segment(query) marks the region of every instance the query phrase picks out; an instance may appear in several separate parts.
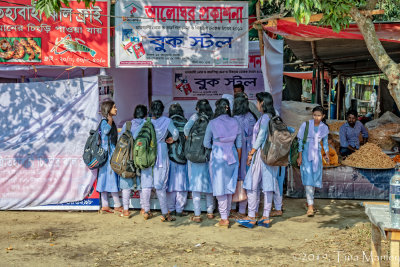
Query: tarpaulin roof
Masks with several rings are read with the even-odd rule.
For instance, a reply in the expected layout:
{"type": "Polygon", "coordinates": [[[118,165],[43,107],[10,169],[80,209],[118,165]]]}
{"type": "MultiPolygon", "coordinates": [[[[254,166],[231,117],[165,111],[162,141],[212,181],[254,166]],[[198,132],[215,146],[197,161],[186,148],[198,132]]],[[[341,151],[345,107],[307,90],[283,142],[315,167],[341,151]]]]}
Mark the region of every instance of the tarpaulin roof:
{"type": "MultiPolygon", "coordinates": [[[[265,25],[264,28],[266,30],[282,36],[287,39],[295,40],[310,41],[317,40],[323,38],[346,39],[350,39],[363,40],[363,37],[358,28],[357,24],[350,24],[348,28],[342,30],[338,33],[334,32],[331,27],[320,27],[311,25],[307,25],[301,24],[297,25],[297,23],[285,20],[278,20],[273,26],[269,26],[265,25]]],[[[375,23],[375,28],[377,35],[381,41],[396,42],[400,43],[400,23],[375,23]]]]}
{"type": "MultiPolygon", "coordinates": [[[[283,36],[286,42],[297,57],[305,63],[310,63],[314,62],[311,44],[312,40],[315,45],[315,51],[318,58],[325,66],[330,67],[335,71],[349,76],[354,75],[363,75],[380,73],[381,72],[368,50],[361,34],[358,29],[357,25],[352,24],[347,28],[336,34],[330,27],[320,27],[309,25],[305,25],[285,20],[278,20],[273,24],[269,23],[267,27],[265,24],[263,29],[283,36]]],[[[400,23],[375,23],[376,32],[389,56],[396,62],[400,63],[400,23]]]]}

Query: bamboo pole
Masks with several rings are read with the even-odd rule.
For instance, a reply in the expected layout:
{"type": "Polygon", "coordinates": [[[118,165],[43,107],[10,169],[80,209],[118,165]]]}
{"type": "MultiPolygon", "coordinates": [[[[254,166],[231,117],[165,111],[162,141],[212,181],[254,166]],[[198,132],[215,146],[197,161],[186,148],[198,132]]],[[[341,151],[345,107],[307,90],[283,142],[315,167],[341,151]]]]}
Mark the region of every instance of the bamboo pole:
{"type": "Polygon", "coordinates": [[[328,118],[330,121],[331,117],[331,97],[332,83],[333,81],[332,76],[332,72],[330,69],[329,74],[330,81],[329,79],[329,84],[328,89],[329,87],[328,98],[328,118]]]}
{"type": "Polygon", "coordinates": [[[343,109],[343,118],[345,121],[346,117],[346,108],[345,103],[346,99],[347,87],[347,83],[348,77],[344,77],[344,97],[342,102],[343,106],[342,105],[343,109]]]}
{"type": "Polygon", "coordinates": [[[339,121],[340,115],[340,98],[341,82],[341,73],[339,73],[338,76],[338,83],[336,95],[337,95],[337,99],[336,103],[337,105],[337,118],[339,121]]]}
{"type": "Polygon", "coordinates": [[[325,85],[324,80],[324,66],[322,63],[321,72],[320,70],[321,74],[321,92],[320,90],[321,98],[321,106],[324,107],[324,83],[325,85]]]}
{"type": "MultiPolygon", "coordinates": [[[[260,50],[260,55],[263,56],[264,56],[264,51],[263,34],[263,30],[259,28],[258,31],[259,44],[260,50]]],[[[260,1],[257,1],[256,8],[256,12],[257,20],[260,20],[261,16],[261,6],[260,1]]]]}

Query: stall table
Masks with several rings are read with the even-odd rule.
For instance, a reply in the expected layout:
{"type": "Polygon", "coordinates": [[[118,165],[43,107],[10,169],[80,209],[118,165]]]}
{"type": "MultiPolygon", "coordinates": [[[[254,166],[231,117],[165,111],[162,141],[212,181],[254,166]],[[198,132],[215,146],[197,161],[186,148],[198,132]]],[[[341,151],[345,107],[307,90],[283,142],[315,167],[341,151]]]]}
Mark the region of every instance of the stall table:
{"type": "Polygon", "coordinates": [[[380,266],[381,260],[381,239],[382,235],[385,239],[390,241],[390,267],[400,267],[400,257],[399,253],[400,249],[400,229],[395,229],[391,227],[391,223],[388,203],[381,204],[373,203],[364,203],[365,208],[365,212],[369,218],[371,225],[371,244],[372,258],[371,262],[372,266],[380,266]]]}

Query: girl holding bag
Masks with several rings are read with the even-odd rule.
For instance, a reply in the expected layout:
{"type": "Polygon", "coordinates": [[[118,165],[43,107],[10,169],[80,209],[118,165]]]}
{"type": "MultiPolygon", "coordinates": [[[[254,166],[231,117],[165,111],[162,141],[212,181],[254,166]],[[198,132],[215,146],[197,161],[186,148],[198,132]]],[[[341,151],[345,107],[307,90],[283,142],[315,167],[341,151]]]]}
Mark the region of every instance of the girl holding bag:
{"type": "Polygon", "coordinates": [[[303,150],[302,146],[299,146],[299,156],[297,162],[300,167],[301,176],[303,184],[305,187],[307,202],[307,216],[311,217],[315,215],[314,202],[314,195],[315,187],[322,188],[322,172],[323,168],[321,148],[320,143],[322,139],[324,150],[326,151],[325,160],[329,163],[329,152],[328,139],[329,129],[325,122],[324,108],[320,106],[316,106],[312,111],[313,119],[309,121],[309,127],[308,136],[304,137],[306,125],[305,121],[300,128],[297,136],[301,145],[305,137],[307,140],[303,150]]]}

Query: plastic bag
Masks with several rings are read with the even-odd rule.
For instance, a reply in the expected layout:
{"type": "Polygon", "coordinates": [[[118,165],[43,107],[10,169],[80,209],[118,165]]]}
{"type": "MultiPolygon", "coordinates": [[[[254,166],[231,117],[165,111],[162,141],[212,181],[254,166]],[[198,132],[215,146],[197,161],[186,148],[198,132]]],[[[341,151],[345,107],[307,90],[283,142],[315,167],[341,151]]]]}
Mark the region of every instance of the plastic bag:
{"type": "Polygon", "coordinates": [[[391,112],[388,111],[382,116],[378,119],[369,122],[365,125],[368,130],[369,134],[369,142],[373,143],[377,145],[384,150],[390,150],[398,144],[390,136],[395,135],[400,132],[400,118],[391,112]]]}
{"type": "Polygon", "coordinates": [[[315,106],[319,105],[300,102],[292,101],[284,101],[282,102],[281,111],[281,117],[285,123],[287,125],[296,129],[296,133],[297,132],[303,122],[307,121],[312,119],[312,110],[315,106]]]}

